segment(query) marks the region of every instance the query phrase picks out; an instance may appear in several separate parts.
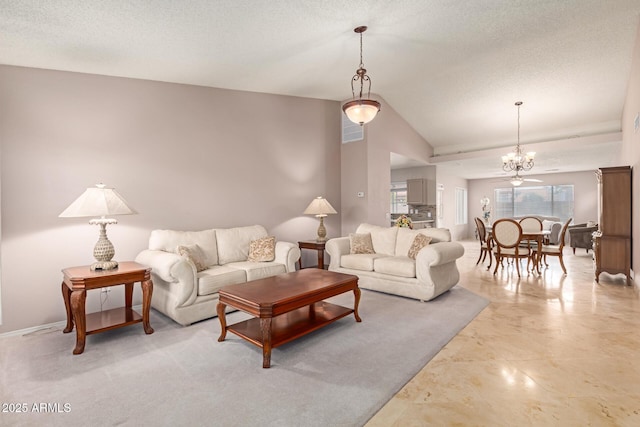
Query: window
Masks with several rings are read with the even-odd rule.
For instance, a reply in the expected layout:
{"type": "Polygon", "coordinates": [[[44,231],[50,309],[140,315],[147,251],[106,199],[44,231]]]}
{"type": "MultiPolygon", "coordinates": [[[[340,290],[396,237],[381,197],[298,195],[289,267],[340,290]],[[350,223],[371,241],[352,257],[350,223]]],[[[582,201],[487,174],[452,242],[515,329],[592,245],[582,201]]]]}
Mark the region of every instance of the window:
{"type": "Polygon", "coordinates": [[[455,188],[456,210],[456,225],[462,225],[467,224],[467,190],[463,188],[455,188]]]}
{"type": "Polygon", "coordinates": [[[406,181],[401,182],[391,182],[391,189],[390,212],[393,213],[408,213],[407,196],[407,187],[406,181]]]}
{"type": "Polygon", "coordinates": [[[526,187],[496,188],[494,191],[494,206],[495,218],[513,217],[531,215],[552,216],[559,217],[563,222],[574,216],[574,185],[556,185],[554,186],[536,186],[526,187]]]}

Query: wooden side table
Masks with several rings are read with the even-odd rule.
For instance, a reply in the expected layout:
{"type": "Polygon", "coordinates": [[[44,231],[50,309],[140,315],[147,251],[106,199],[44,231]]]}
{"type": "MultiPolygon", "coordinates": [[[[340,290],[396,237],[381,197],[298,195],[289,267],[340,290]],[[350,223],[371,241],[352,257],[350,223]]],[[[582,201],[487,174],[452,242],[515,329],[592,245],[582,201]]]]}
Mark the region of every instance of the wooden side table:
{"type": "Polygon", "coordinates": [[[67,324],[63,332],[68,333],[72,331],[75,323],[76,327],[76,345],[72,354],[80,354],[84,351],[86,335],[94,334],[129,325],[142,322],[145,333],[151,335],[154,331],[149,322],[149,315],[153,286],[150,274],[151,269],[135,262],[121,262],[115,270],[91,271],[90,266],[70,267],[62,270],[63,275],[62,290],[67,316],[67,324]],[[124,284],[125,288],[125,307],[118,308],[85,315],[86,291],[124,284]],[[132,309],[133,286],[134,282],[140,282],[143,296],[142,311],[142,316],[132,309]]]}
{"type": "MultiPolygon", "coordinates": [[[[305,249],[317,250],[318,261],[317,268],[324,269],[324,260],[325,242],[319,242],[315,241],[300,241],[298,242],[300,250],[305,249]]],[[[298,261],[299,269],[302,269],[302,256],[298,261]]]]}

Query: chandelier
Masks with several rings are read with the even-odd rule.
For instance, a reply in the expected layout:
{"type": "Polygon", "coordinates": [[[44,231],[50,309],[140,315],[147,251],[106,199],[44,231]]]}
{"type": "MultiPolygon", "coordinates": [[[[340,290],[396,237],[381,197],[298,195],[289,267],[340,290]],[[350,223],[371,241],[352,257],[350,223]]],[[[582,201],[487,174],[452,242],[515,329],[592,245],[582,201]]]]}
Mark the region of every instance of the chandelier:
{"type": "MultiPolygon", "coordinates": [[[[517,144],[514,152],[511,152],[504,156],[502,156],[503,168],[504,172],[515,171],[517,172],[522,171],[529,171],[534,165],[535,152],[528,152],[524,154],[520,146],[520,107],[523,103],[519,101],[514,104],[518,107],[518,123],[517,144]]],[[[513,185],[519,185],[512,182],[513,185]]]]}
{"type": "Polygon", "coordinates": [[[352,95],[354,99],[344,104],[342,108],[344,112],[351,121],[360,125],[360,126],[373,120],[379,111],[381,106],[379,102],[370,98],[371,79],[366,73],[367,70],[364,67],[362,57],[362,33],[367,30],[367,26],[359,26],[353,30],[360,35],[360,63],[355,75],[351,78],[352,95]],[[360,82],[359,95],[357,99],[355,94],[354,83],[360,82]],[[367,98],[362,99],[365,81],[367,84],[367,98]]]}

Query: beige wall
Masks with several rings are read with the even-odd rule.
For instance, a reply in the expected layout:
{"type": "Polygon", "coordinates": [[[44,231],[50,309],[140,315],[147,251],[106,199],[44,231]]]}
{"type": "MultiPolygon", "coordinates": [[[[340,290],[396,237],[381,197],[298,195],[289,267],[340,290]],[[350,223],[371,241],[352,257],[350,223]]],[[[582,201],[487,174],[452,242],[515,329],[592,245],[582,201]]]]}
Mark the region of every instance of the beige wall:
{"type": "MultiPolygon", "coordinates": [[[[261,223],[280,240],[296,241],[315,237],[318,221],[301,213],[315,196],[324,195],[340,213],[341,158],[340,145],[340,106],[339,102],[225,90],[148,81],[5,66],[0,66],[1,216],[2,224],[1,263],[2,321],[0,333],[63,320],[64,308],[60,290],[61,268],[92,263],[92,248],[98,236],[98,227],[88,225],[88,219],[62,219],[57,216],[88,187],[99,182],[115,187],[140,214],[118,217],[119,224],[108,227],[108,235],[116,248],[116,260],[132,260],[147,244],[149,233],[154,227],[191,230],[261,223]]],[[[327,217],[326,224],[330,237],[340,234],[340,214],[327,217]]],[[[110,293],[106,306],[121,306],[123,294],[118,289],[110,293]]],[[[88,295],[88,312],[100,309],[98,292],[88,295]]]]}
{"type": "Polygon", "coordinates": [[[623,145],[622,154],[619,163],[621,165],[630,165],[633,169],[633,179],[632,183],[633,193],[633,208],[632,259],[632,267],[636,272],[640,267],[640,223],[638,215],[640,211],[640,169],[640,130],[636,131],[634,128],[634,122],[635,118],[640,112],[640,26],[639,24],[633,55],[633,59],[622,118],[623,145]]]}
{"type": "Polygon", "coordinates": [[[382,99],[378,98],[382,105],[381,111],[376,118],[365,127],[365,140],[342,144],[342,235],[354,232],[358,225],[363,222],[384,226],[388,226],[388,219],[391,175],[390,166],[390,153],[394,152],[409,158],[420,160],[426,163],[433,152],[433,148],[401,117],[382,99]],[[358,191],[366,193],[364,198],[357,198],[358,191]]]}

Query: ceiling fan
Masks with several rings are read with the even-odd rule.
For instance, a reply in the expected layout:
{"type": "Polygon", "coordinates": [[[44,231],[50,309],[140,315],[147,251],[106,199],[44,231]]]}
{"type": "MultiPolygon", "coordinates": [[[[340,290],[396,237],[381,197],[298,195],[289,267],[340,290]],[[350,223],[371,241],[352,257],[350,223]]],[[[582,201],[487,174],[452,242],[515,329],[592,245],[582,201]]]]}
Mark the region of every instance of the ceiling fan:
{"type": "Polygon", "coordinates": [[[523,178],[523,177],[519,175],[519,170],[518,172],[517,170],[515,175],[511,177],[506,177],[501,180],[505,181],[509,181],[514,187],[518,187],[519,186],[524,182],[543,182],[543,181],[539,179],[529,178],[523,178]]]}
{"type": "Polygon", "coordinates": [[[506,177],[496,180],[497,181],[509,181],[514,187],[518,187],[519,186],[524,182],[543,182],[542,180],[538,179],[530,178],[526,178],[522,177],[517,170],[516,174],[510,177],[506,177]]]}

